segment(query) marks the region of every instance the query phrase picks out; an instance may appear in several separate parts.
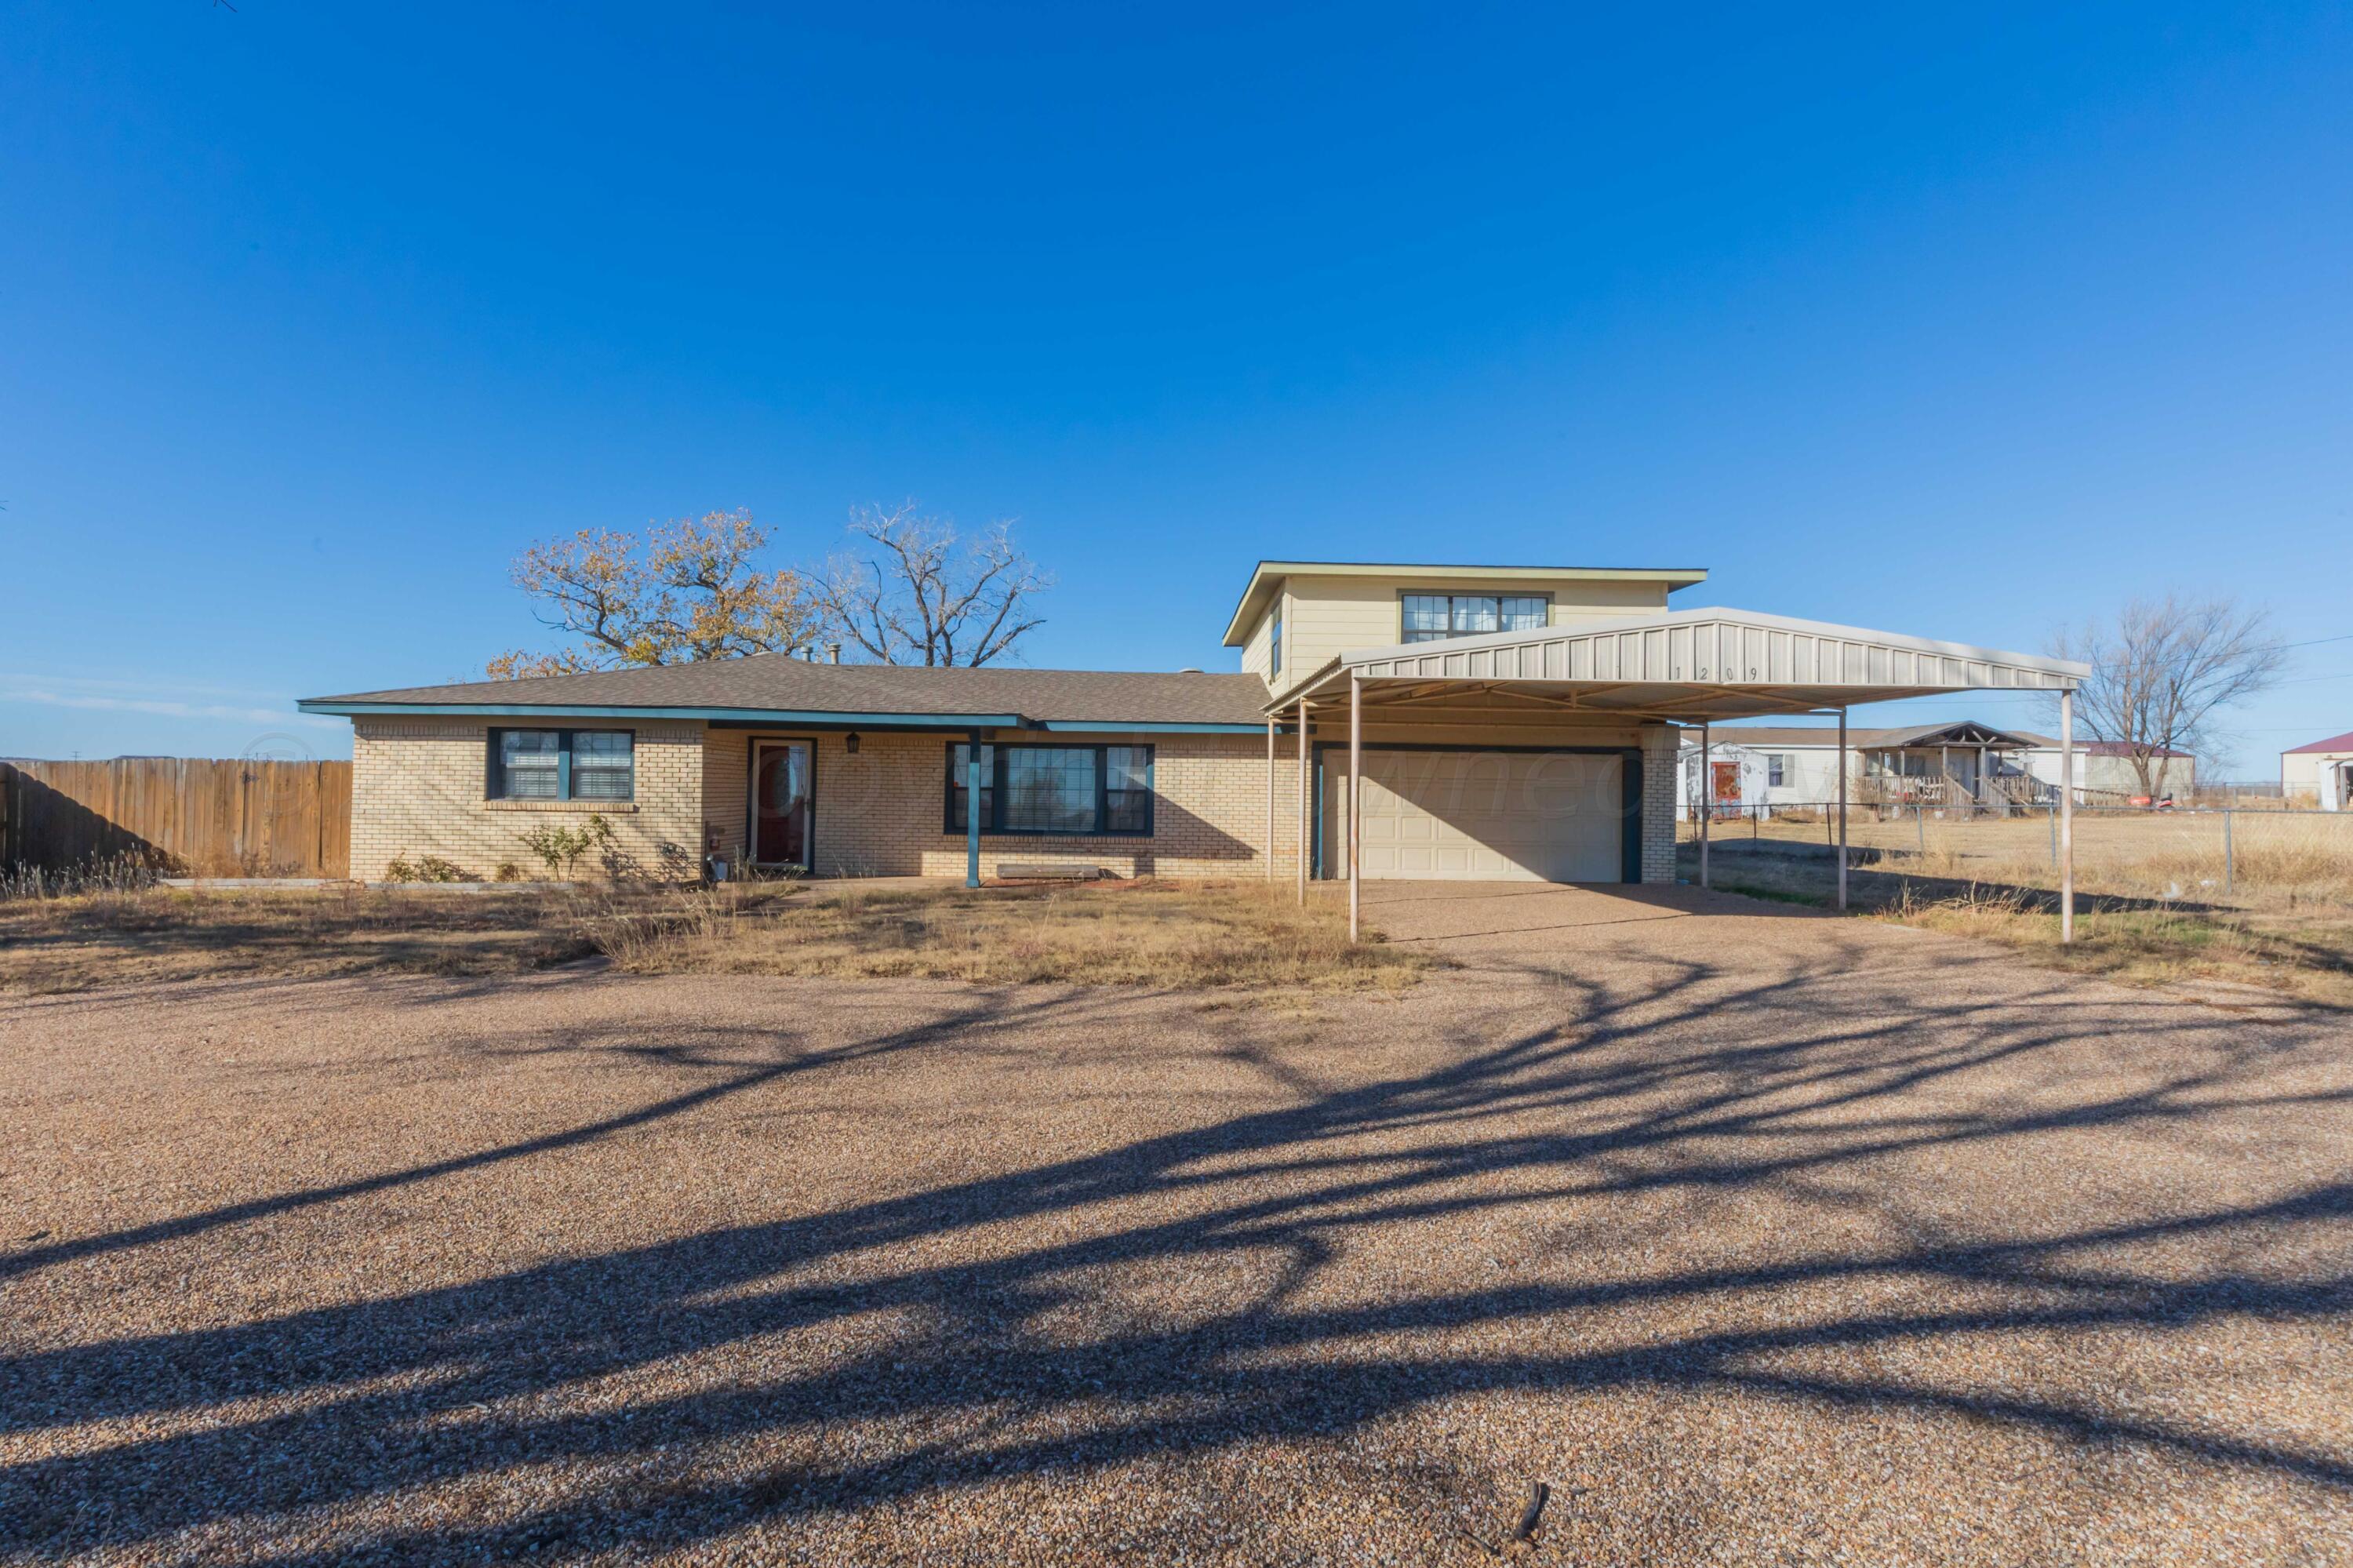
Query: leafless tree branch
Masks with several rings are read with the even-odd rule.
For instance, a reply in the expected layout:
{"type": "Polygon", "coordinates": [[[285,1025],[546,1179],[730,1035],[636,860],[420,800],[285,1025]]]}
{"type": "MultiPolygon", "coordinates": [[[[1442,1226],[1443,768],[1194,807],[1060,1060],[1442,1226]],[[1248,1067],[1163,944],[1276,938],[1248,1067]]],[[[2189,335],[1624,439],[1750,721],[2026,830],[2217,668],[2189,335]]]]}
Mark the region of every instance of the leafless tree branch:
{"type": "Polygon", "coordinates": [[[2063,630],[2052,644],[2054,654],[2089,663],[2094,672],[2075,695],[2077,713],[2088,737],[2122,747],[2144,795],[2162,797],[2173,753],[2211,754],[2225,739],[2217,726],[2221,715],[2275,686],[2287,662],[2266,612],[2224,599],[2192,600],[2170,593],[2159,600],[2136,599],[2126,605],[2112,627],[2094,620],[2078,631],[2063,630]]]}
{"type": "Polygon", "coordinates": [[[911,502],[892,509],[864,507],[852,514],[849,530],[871,546],[863,552],[838,554],[813,583],[812,599],[828,628],[869,659],[882,663],[979,666],[1013,655],[1025,634],[1044,623],[1032,610],[1031,598],[1051,587],[1051,577],[1016,547],[1008,524],[998,523],[960,549],[961,537],[949,520],[924,515],[911,502]]]}

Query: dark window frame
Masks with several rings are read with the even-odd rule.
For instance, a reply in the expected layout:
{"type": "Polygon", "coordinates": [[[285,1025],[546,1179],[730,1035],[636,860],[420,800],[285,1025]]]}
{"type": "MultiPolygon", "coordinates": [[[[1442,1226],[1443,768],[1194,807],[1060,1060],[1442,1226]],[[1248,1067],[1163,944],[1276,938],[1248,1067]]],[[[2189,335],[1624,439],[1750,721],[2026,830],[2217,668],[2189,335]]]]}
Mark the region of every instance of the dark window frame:
{"type": "MultiPolygon", "coordinates": [[[[1155,835],[1156,824],[1156,747],[1151,744],[1122,742],[1057,744],[1049,742],[987,743],[982,746],[988,776],[982,785],[982,832],[987,835],[1039,838],[1147,839],[1155,835]],[[1095,755],[1094,828],[1077,830],[1007,827],[1004,822],[1004,803],[1008,798],[1008,763],[1010,753],[1020,750],[1091,751],[1095,755]],[[1114,748],[1143,753],[1145,820],[1141,828],[1105,828],[1110,813],[1110,776],[1106,753],[1114,748]]],[[[943,808],[944,832],[960,837],[969,832],[966,818],[958,808],[957,758],[971,743],[953,740],[944,746],[943,808]]]]}
{"type": "Polygon", "coordinates": [[[1548,591],[1511,592],[1498,591],[1462,592],[1424,588],[1402,588],[1398,593],[1398,644],[1405,645],[1464,636],[1493,634],[1457,629],[1455,601],[1470,599],[1489,599],[1496,601],[1498,609],[1498,631],[1535,629],[1502,627],[1501,603],[1508,599],[1532,599],[1540,601],[1544,608],[1544,626],[1549,626],[1556,596],[1548,591]],[[1448,629],[1441,632],[1417,633],[1406,623],[1406,601],[1414,598],[1445,599],[1448,602],[1448,629]]]}
{"type": "Polygon", "coordinates": [[[1279,677],[1282,672],[1283,653],[1282,642],[1283,626],[1283,609],[1279,599],[1271,615],[1270,645],[1271,651],[1270,677],[1279,677]]]}
{"type": "Polygon", "coordinates": [[[522,800],[554,803],[617,806],[635,804],[635,729],[623,726],[501,726],[487,730],[485,767],[485,800],[490,801],[522,800]],[[628,792],[620,797],[577,797],[574,792],[574,736],[585,734],[621,734],[629,738],[628,792]],[[507,790],[502,754],[502,737],[509,734],[554,734],[557,738],[557,794],[548,797],[511,795],[507,790]]]}

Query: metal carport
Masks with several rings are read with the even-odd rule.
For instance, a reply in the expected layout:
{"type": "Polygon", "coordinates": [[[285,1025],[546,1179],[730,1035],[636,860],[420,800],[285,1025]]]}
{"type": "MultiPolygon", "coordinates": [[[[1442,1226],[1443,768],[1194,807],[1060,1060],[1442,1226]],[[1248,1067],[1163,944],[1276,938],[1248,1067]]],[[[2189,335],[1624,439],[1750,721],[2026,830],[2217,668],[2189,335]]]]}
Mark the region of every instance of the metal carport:
{"type": "MultiPolygon", "coordinates": [[[[1268,710],[1270,851],[1275,813],[1274,732],[1280,719],[1296,717],[1300,764],[1300,897],[1305,896],[1312,795],[1308,739],[1314,714],[1346,706],[1349,731],[1345,849],[1352,939],[1357,932],[1360,907],[1363,727],[1367,712],[1390,724],[1461,723],[1509,715],[1696,725],[1701,728],[1704,774],[1712,723],[1732,718],[1834,714],[1839,721],[1838,901],[1847,906],[1846,715],[1857,704],[1985,690],[2052,691],[2059,701],[2063,769],[2073,765],[2072,694],[2091,670],[2076,662],[1738,609],[1704,607],[1625,619],[1372,648],[1343,653],[1268,710]]],[[[2073,938],[2072,789],[2061,796],[2062,940],[2073,938]]],[[[1708,881],[1706,811],[1701,813],[1701,885],[1708,881]]]]}

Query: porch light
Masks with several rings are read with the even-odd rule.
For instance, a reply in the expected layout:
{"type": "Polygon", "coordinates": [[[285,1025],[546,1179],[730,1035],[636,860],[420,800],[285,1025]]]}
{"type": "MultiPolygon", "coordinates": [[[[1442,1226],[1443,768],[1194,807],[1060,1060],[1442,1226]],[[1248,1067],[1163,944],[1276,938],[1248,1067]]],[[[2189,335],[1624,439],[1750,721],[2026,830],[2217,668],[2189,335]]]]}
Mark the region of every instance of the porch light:
{"type": "Polygon", "coordinates": [[[860,737],[858,732],[852,731],[845,735],[845,749],[848,754],[856,755],[860,750],[860,737]]]}

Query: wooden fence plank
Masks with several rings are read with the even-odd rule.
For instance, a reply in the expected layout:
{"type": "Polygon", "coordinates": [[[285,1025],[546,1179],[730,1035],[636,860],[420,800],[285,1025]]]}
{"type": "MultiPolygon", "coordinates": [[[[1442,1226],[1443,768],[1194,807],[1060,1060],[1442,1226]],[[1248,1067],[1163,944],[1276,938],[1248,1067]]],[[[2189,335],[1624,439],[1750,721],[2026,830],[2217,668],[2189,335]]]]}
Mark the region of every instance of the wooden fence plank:
{"type": "Polygon", "coordinates": [[[34,761],[0,767],[0,862],[59,868],[98,858],[129,854],[193,874],[217,875],[345,876],[349,869],[351,763],[145,758],[97,762],[34,761]]]}

